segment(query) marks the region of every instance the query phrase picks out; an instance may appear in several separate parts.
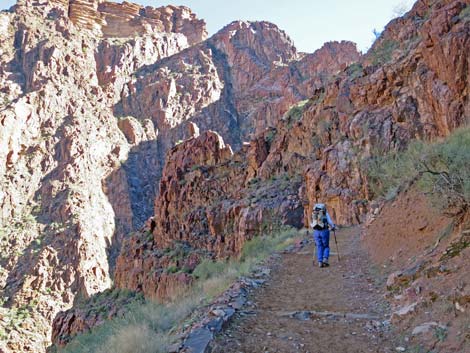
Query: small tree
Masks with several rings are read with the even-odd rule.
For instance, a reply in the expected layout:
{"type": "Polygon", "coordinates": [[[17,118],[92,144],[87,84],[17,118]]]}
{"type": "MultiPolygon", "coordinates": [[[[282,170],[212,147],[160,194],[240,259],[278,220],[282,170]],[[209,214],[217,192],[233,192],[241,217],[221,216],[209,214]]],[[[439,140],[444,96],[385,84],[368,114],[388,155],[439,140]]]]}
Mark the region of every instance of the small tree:
{"type": "Polygon", "coordinates": [[[379,39],[380,35],[381,37],[382,31],[380,31],[375,28],[374,27],[373,31],[372,31],[376,40],[379,39]]]}
{"type": "Polygon", "coordinates": [[[393,18],[401,17],[405,15],[409,8],[409,6],[407,2],[402,1],[402,2],[398,4],[394,7],[392,12],[393,16],[393,18]]]}

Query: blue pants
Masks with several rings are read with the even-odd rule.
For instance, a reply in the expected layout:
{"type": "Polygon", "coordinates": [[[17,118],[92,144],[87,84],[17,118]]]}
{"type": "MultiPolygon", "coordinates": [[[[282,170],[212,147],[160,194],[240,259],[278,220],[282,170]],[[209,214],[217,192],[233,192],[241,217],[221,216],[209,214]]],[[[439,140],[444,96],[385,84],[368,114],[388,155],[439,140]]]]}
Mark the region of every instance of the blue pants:
{"type": "Polygon", "coordinates": [[[328,261],[330,251],[329,244],[330,231],[328,229],[326,230],[314,230],[314,239],[316,244],[317,256],[318,262],[328,261]]]}

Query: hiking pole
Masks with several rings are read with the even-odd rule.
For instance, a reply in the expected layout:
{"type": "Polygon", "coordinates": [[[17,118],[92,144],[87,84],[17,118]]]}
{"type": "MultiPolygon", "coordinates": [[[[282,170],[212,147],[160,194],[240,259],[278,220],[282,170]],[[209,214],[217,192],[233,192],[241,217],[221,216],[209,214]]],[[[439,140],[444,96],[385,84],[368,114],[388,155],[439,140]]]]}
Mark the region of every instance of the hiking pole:
{"type": "Polygon", "coordinates": [[[340,258],[339,249],[336,236],[336,230],[334,229],[333,231],[335,242],[336,245],[338,258],[339,262],[341,261],[340,258]]]}

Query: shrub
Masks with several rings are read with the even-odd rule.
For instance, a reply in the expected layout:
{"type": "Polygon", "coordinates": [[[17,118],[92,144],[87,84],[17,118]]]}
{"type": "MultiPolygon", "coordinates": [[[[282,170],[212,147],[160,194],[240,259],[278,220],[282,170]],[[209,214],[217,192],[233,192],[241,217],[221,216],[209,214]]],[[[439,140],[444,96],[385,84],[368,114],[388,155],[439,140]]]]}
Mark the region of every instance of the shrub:
{"type": "Polygon", "coordinates": [[[177,266],[170,266],[170,267],[166,269],[167,273],[173,274],[178,272],[179,270],[177,266]]]}
{"type": "Polygon", "coordinates": [[[275,137],[277,133],[277,130],[275,129],[271,129],[266,133],[265,137],[265,141],[271,144],[275,137]]]}
{"type": "Polygon", "coordinates": [[[280,251],[292,243],[294,238],[299,233],[296,229],[289,227],[281,227],[269,236],[265,235],[255,237],[244,244],[241,255],[239,260],[225,261],[214,262],[210,260],[205,260],[195,269],[194,274],[200,279],[196,287],[206,299],[210,299],[220,294],[230,286],[238,277],[249,274],[258,265],[275,251],[280,251]]]}
{"type": "Polygon", "coordinates": [[[297,121],[301,120],[304,110],[309,107],[308,106],[309,100],[306,100],[299,102],[291,107],[289,111],[283,116],[282,120],[284,120],[288,121],[290,127],[292,126],[293,122],[297,122],[297,121]]]}
{"type": "Polygon", "coordinates": [[[363,76],[364,75],[363,68],[362,64],[358,63],[354,63],[350,65],[346,70],[347,73],[351,79],[355,79],[363,76]]]}
{"type": "Polygon", "coordinates": [[[441,342],[445,341],[447,337],[448,333],[448,332],[447,328],[440,327],[436,327],[435,330],[435,337],[441,342]]]}
{"type": "Polygon", "coordinates": [[[201,280],[206,280],[217,275],[221,274],[224,270],[226,266],[226,264],[222,262],[216,262],[210,259],[205,259],[200,263],[194,271],[193,274],[195,277],[201,280]]]}
{"type": "Polygon", "coordinates": [[[256,237],[245,244],[240,260],[222,261],[215,262],[209,259],[202,261],[193,272],[198,279],[192,290],[187,294],[176,299],[173,303],[164,304],[148,301],[144,303],[136,301],[129,305],[124,316],[107,321],[102,325],[94,328],[91,332],[76,336],[65,348],[56,348],[58,352],[65,353],[113,352],[118,353],[127,353],[134,352],[145,353],[166,352],[175,339],[173,335],[175,327],[183,324],[197,307],[202,305],[223,292],[239,277],[248,274],[274,251],[281,250],[293,242],[293,238],[299,233],[296,229],[286,227],[279,230],[271,236],[264,236],[256,237]]]}
{"type": "Polygon", "coordinates": [[[79,335],[72,340],[66,347],[57,349],[58,352],[65,353],[82,353],[103,352],[128,353],[135,352],[144,353],[167,352],[172,338],[169,332],[174,326],[182,322],[194,309],[198,303],[198,298],[192,297],[188,297],[176,303],[165,305],[150,301],[143,304],[137,302],[129,307],[125,315],[120,318],[115,318],[106,322],[102,325],[94,328],[91,332],[79,335]]]}
{"type": "Polygon", "coordinates": [[[377,155],[365,161],[363,168],[368,173],[369,187],[375,196],[384,196],[386,195],[406,181],[413,179],[416,174],[416,162],[420,157],[423,152],[424,144],[420,142],[414,142],[409,145],[408,149],[404,152],[395,152],[385,156],[377,155]]]}
{"type": "Polygon", "coordinates": [[[156,334],[150,330],[146,325],[130,325],[117,330],[115,335],[111,336],[107,341],[105,341],[102,347],[98,347],[97,353],[119,352],[123,353],[144,352],[150,352],[163,353],[168,351],[168,338],[161,334],[156,334]]]}
{"type": "Polygon", "coordinates": [[[399,47],[399,43],[393,40],[388,39],[384,39],[384,40],[380,42],[375,46],[373,48],[370,53],[372,60],[372,64],[375,65],[383,64],[387,63],[391,61],[393,52],[399,47]]]}
{"type": "Polygon", "coordinates": [[[444,141],[434,143],[414,142],[410,144],[407,150],[385,156],[380,156],[369,159],[366,164],[369,180],[369,187],[376,196],[385,195],[402,186],[416,181],[422,190],[431,196],[432,200],[444,208],[447,214],[453,216],[462,215],[470,209],[470,128],[465,128],[456,131],[444,141]]]}
{"type": "Polygon", "coordinates": [[[465,21],[470,21],[470,5],[467,5],[467,6],[463,8],[458,17],[459,17],[460,20],[465,21]]]}

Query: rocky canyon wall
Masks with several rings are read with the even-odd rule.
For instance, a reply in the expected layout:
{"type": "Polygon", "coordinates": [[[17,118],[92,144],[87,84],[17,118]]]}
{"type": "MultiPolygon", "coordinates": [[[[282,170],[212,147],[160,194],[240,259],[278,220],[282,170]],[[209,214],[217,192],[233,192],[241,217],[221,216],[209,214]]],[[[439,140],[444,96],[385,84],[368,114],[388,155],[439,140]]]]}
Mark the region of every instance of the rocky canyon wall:
{"type": "Polygon", "coordinates": [[[152,214],[167,151],[180,139],[187,137],[185,123],[195,119],[204,130],[214,129],[238,149],[252,132],[271,124],[293,104],[307,97],[306,78],[319,82],[360,57],[352,43],[334,43],[330,46],[342,55],[335,55],[329,45],[312,55],[299,55],[287,35],[270,23],[235,22],[208,40],[204,22],[187,8],[171,6],[154,8],[127,3],[77,0],[63,1],[20,0],[11,10],[0,12],[0,220],[1,232],[0,287],[3,304],[0,321],[2,339],[0,351],[44,351],[51,339],[51,323],[58,312],[71,307],[76,298],[87,298],[110,287],[115,263],[123,237],[142,225],[152,214]],[[275,88],[277,97],[286,96],[277,107],[269,105],[271,83],[283,83],[275,88]],[[248,100],[259,94],[257,113],[252,116],[248,100]],[[322,65],[322,56],[336,57],[327,65],[322,65]],[[254,88],[264,77],[268,80],[267,87],[254,88]],[[269,111],[270,118],[261,121],[260,117],[269,111]],[[253,72],[247,76],[244,67],[253,72]]]}
{"type": "Polygon", "coordinates": [[[280,225],[303,226],[316,201],[328,202],[337,224],[359,224],[368,210],[369,194],[364,162],[371,156],[402,149],[413,139],[436,139],[467,123],[469,115],[469,0],[419,0],[408,14],[391,22],[369,52],[362,59],[351,42],[329,43],[313,54],[298,53],[287,35],[271,23],[235,21],[207,40],[204,23],[185,7],[154,8],[97,1],[57,1],[21,0],[10,12],[0,12],[0,178],[1,249],[0,288],[4,304],[0,323],[4,331],[0,347],[3,351],[43,351],[52,339],[61,344],[88,325],[73,325],[78,316],[73,310],[56,315],[81,298],[85,299],[110,287],[113,278],[117,287],[144,293],[147,298],[170,298],[193,283],[191,272],[202,259],[238,256],[244,241],[280,225]],[[129,235],[152,217],[142,231],[129,235]]]}
{"type": "MultiPolygon", "coordinates": [[[[158,193],[158,177],[154,183],[148,175],[160,177],[166,152],[178,142],[185,139],[187,122],[195,122],[202,131],[215,130],[237,151],[255,133],[275,124],[278,119],[294,104],[307,98],[314,84],[319,85],[341,69],[358,59],[359,55],[353,43],[347,42],[328,44],[314,54],[299,55],[289,38],[273,24],[262,22],[258,23],[234,22],[209,39],[169,57],[135,71],[133,79],[120,87],[120,99],[114,107],[115,114],[124,117],[131,115],[141,121],[150,119],[159,131],[155,146],[158,156],[156,164],[146,163],[145,175],[139,175],[134,179],[145,180],[144,185],[152,185],[152,189],[141,201],[139,208],[150,210],[158,193]]],[[[153,214],[146,211],[136,224],[140,225],[153,214]]],[[[139,160],[147,160],[151,158],[140,154],[139,160]]],[[[128,170],[140,170],[135,166],[129,166],[128,170]]]]}
{"type": "MultiPolygon", "coordinates": [[[[407,15],[391,22],[372,49],[361,61],[346,68],[330,82],[316,89],[300,111],[292,111],[282,117],[275,126],[259,134],[233,156],[216,135],[204,135],[189,140],[170,151],[155,205],[154,223],[146,232],[133,235],[124,246],[118,261],[116,283],[120,287],[143,291],[149,296],[165,295],[168,284],[159,284],[159,273],[168,263],[151,262],[145,254],[172,247],[181,242],[188,247],[188,256],[175,265],[182,269],[190,257],[194,267],[194,257],[189,255],[200,252],[206,256],[221,258],[238,254],[242,244],[254,234],[262,232],[264,222],[279,219],[283,224],[306,225],[314,203],[326,201],[337,224],[359,224],[365,217],[370,199],[365,162],[370,157],[404,149],[412,139],[434,140],[447,135],[455,129],[468,123],[469,111],[468,91],[469,85],[468,66],[469,38],[467,17],[460,17],[469,2],[453,1],[428,2],[420,0],[407,15]],[[282,184],[277,181],[284,179],[294,187],[284,194],[282,184]],[[156,278],[146,279],[145,273],[155,273],[156,278]],[[259,198],[253,188],[263,194],[259,198]],[[447,67],[453,68],[451,77],[447,67]]],[[[181,280],[186,284],[189,277],[181,280]]],[[[173,284],[180,280],[175,277],[173,284]]]]}
{"type": "MultiPolygon", "coordinates": [[[[110,67],[99,66],[98,58],[118,41],[121,46],[114,57],[127,50],[131,55],[121,55],[121,60],[129,60],[119,74],[119,79],[133,71],[136,67],[175,53],[193,43],[204,39],[205,30],[199,21],[187,9],[179,8],[152,10],[152,18],[160,18],[150,24],[146,33],[135,27],[140,38],[127,38],[128,32],[118,39],[110,38],[110,31],[99,35],[88,29],[77,16],[87,19],[94,4],[83,2],[20,1],[10,12],[1,12],[0,57],[0,215],[1,236],[0,283],[2,302],[0,325],[2,336],[0,350],[7,352],[42,351],[50,344],[51,324],[57,312],[72,306],[75,296],[88,297],[109,287],[113,254],[121,236],[133,228],[132,198],[125,170],[116,172],[133,152],[133,144],[156,139],[155,127],[143,121],[133,134],[142,133],[133,140],[127,133],[128,120],[119,121],[113,111],[114,89],[105,88],[102,82],[110,67]],[[192,34],[188,38],[178,30],[192,34]]],[[[136,25],[145,20],[139,18],[140,10],[133,14],[136,25]]]]}

